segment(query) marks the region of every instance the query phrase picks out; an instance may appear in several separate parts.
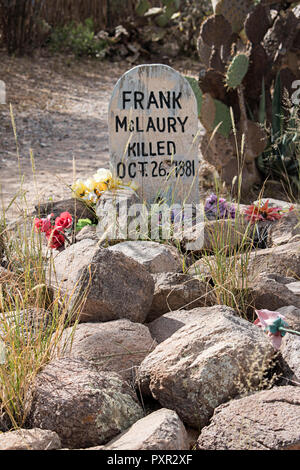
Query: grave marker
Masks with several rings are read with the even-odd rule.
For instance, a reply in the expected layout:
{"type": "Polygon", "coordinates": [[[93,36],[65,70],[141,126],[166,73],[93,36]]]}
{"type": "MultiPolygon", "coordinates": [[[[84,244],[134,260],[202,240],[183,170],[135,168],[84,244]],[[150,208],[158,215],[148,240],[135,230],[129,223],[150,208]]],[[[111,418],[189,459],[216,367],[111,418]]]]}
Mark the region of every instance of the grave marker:
{"type": "Polygon", "coordinates": [[[111,99],[109,109],[109,130],[110,156],[113,169],[116,176],[125,182],[134,181],[138,186],[138,194],[149,203],[153,203],[158,196],[170,204],[174,203],[187,204],[199,202],[198,188],[198,169],[199,165],[197,132],[198,128],[197,103],[193,90],[186,79],[172,68],[165,65],[155,64],[137,66],[127,72],[120,78],[115,87],[111,99]]]}

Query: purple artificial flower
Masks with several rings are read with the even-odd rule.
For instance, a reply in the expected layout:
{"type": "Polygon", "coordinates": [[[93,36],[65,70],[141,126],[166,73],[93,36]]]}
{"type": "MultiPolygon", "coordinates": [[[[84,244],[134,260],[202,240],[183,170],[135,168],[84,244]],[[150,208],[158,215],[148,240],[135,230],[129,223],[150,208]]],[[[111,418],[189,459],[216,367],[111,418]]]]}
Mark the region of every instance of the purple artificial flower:
{"type": "Polygon", "coordinates": [[[204,208],[206,216],[210,219],[231,218],[235,219],[236,212],[234,206],[228,204],[224,198],[218,198],[216,194],[212,194],[206,199],[204,208]]]}

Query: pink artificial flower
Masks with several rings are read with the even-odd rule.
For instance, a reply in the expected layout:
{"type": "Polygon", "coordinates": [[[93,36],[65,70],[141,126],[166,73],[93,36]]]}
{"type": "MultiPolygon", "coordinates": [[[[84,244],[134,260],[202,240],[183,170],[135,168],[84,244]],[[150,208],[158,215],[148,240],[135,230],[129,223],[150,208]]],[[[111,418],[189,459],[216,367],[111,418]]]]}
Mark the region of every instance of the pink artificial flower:
{"type": "Polygon", "coordinates": [[[48,218],[41,218],[43,219],[35,218],[34,221],[34,227],[36,232],[40,232],[39,231],[44,233],[48,232],[51,228],[52,227],[51,223],[51,219],[54,215],[55,214],[51,214],[46,217],[48,218]]]}
{"type": "Polygon", "coordinates": [[[57,249],[63,247],[65,243],[65,237],[63,233],[56,227],[52,227],[51,229],[46,232],[46,237],[48,241],[49,247],[53,249],[57,249]]]}
{"type": "Polygon", "coordinates": [[[264,329],[264,330],[268,335],[271,339],[272,344],[275,349],[279,350],[281,345],[282,338],[285,334],[285,332],[278,331],[275,325],[279,320],[283,320],[278,323],[287,326],[284,322],[286,319],[283,315],[277,312],[270,311],[266,309],[256,310],[255,311],[258,317],[254,322],[254,324],[264,329]],[[271,328],[274,332],[270,331],[271,328]]]}
{"type": "Polygon", "coordinates": [[[72,215],[68,212],[62,212],[59,217],[56,218],[55,223],[55,227],[61,230],[67,229],[71,227],[73,222],[72,215]]]}

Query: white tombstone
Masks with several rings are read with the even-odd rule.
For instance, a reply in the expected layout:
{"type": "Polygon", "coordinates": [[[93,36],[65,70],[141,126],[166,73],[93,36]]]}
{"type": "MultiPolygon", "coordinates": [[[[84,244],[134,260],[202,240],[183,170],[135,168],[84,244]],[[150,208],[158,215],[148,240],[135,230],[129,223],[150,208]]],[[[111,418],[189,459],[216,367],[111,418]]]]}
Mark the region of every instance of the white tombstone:
{"type": "Polygon", "coordinates": [[[156,64],[137,66],[127,72],[120,78],[115,87],[111,99],[109,109],[109,131],[110,155],[113,171],[124,183],[132,181],[138,185],[138,193],[142,200],[151,204],[159,197],[168,204],[178,203],[183,204],[199,203],[198,186],[198,169],[199,165],[198,150],[198,127],[197,102],[194,93],[187,80],[178,72],[166,65],[156,64]]]}

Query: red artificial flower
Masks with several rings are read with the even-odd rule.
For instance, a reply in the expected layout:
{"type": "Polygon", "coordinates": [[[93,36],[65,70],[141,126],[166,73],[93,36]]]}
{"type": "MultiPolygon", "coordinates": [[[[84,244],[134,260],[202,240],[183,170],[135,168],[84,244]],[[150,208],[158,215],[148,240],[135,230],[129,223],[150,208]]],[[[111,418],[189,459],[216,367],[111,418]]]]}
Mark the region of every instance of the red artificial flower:
{"type": "Polygon", "coordinates": [[[61,230],[67,229],[71,227],[73,221],[72,216],[69,212],[62,212],[59,217],[56,218],[55,223],[55,227],[61,230]]]}
{"type": "Polygon", "coordinates": [[[48,246],[53,249],[58,249],[64,247],[66,238],[64,234],[64,230],[68,229],[72,226],[73,220],[71,214],[68,212],[62,212],[59,217],[57,217],[55,221],[55,226],[51,222],[51,218],[53,218],[54,214],[47,215],[49,216],[43,219],[35,218],[34,223],[34,227],[36,232],[40,231],[44,233],[48,241],[48,246]]]}
{"type": "Polygon", "coordinates": [[[246,217],[247,215],[247,220],[251,222],[252,223],[254,223],[261,220],[266,220],[275,221],[281,219],[283,216],[282,212],[281,214],[282,209],[278,207],[268,207],[269,201],[268,199],[265,204],[261,207],[253,204],[248,207],[245,212],[246,217]]]}
{"type": "Polygon", "coordinates": [[[51,218],[52,218],[54,214],[51,214],[46,217],[48,218],[41,218],[43,219],[35,218],[34,221],[34,227],[36,232],[40,232],[38,231],[45,233],[50,230],[52,226],[51,223],[51,218]]]}
{"type": "Polygon", "coordinates": [[[53,249],[57,249],[63,247],[65,243],[65,237],[63,233],[56,227],[52,227],[51,229],[46,232],[46,239],[47,237],[49,247],[53,249]]]}

